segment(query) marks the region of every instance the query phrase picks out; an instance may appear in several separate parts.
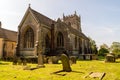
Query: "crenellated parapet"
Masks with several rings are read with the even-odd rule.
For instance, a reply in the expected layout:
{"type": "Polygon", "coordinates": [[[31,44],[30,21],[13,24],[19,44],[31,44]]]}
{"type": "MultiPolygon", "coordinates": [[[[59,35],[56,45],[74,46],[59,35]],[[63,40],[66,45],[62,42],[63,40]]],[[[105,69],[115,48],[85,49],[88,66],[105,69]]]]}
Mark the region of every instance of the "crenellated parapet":
{"type": "Polygon", "coordinates": [[[77,30],[79,31],[83,31],[81,29],[81,20],[80,16],[77,15],[76,10],[75,13],[71,15],[65,16],[63,13],[63,22],[69,25],[70,24],[72,25],[70,26],[77,30]]]}

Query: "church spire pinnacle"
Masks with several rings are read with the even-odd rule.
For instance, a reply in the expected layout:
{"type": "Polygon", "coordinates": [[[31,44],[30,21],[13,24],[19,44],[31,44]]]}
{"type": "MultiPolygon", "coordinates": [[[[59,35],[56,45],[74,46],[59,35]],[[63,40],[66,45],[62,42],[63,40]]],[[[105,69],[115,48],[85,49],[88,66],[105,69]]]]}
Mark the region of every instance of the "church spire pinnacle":
{"type": "Polygon", "coordinates": [[[29,2],[29,8],[31,8],[31,4],[29,2]]]}
{"type": "Polygon", "coordinates": [[[77,15],[77,12],[75,10],[75,15],[77,15]]]}

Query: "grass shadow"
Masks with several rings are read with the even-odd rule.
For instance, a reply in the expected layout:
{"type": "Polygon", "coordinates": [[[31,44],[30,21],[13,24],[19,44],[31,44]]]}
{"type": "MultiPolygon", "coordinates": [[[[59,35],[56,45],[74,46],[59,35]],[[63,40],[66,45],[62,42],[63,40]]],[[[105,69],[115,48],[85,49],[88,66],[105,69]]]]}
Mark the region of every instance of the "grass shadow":
{"type": "Polygon", "coordinates": [[[72,71],[62,74],[59,73],[65,72],[67,71],[61,70],[59,71],[57,71],[50,74],[54,74],[62,76],[68,75],[66,74],[71,72],[80,73],[84,74],[84,72],[74,71],[72,71]]]}
{"type": "Polygon", "coordinates": [[[0,63],[0,65],[9,65],[9,63],[0,63]]]}

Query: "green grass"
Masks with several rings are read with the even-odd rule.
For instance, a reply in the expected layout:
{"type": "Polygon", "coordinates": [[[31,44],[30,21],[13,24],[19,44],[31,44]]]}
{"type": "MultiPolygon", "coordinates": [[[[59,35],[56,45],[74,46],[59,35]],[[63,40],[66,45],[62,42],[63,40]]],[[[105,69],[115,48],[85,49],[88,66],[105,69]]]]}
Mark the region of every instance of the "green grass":
{"type": "MultiPolygon", "coordinates": [[[[45,68],[41,68],[34,70],[23,70],[24,66],[18,65],[12,65],[12,63],[10,62],[6,62],[0,61],[0,80],[99,80],[98,78],[94,79],[90,78],[84,78],[88,73],[93,72],[105,72],[106,74],[104,78],[102,79],[105,80],[120,80],[120,76],[119,78],[120,72],[120,59],[115,63],[106,63],[103,61],[95,61],[97,60],[89,61],[77,61],[77,64],[74,64],[70,67],[72,67],[73,72],[63,72],[56,74],[52,74],[52,73],[57,71],[62,70],[62,64],[45,64],[45,68]],[[64,74],[64,76],[61,75],[64,74]]],[[[29,64],[27,64],[32,66],[30,67],[36,67],[37,64],[29,64]]]]}

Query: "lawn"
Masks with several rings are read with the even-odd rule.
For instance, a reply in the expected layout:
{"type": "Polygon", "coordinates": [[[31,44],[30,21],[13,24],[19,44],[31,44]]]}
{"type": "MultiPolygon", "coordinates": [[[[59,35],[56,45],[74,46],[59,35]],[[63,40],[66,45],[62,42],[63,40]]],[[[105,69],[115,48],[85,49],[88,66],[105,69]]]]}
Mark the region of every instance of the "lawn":
{"type": "MultiPolygon", "coordinates": [[[[16,65],[12,65],[12,62],[6,62],[0,61],[0,80],[99,80],[98,78],[94,79],[90,78],[84,78],[88,73],[93,72],[105,72],[106,74],[104,78],[102,79],[105,80],[120,80],[120,59],[115,63],[106,63],[103,61],[98,60],[97,62],[97,60],[89,61],[77,61],[77,64],[75,64],[71,65],[71,67],[73,71],[71,72],[61,72],[57,74],[54,74],[52,73],[60,70],[62,70],[62,64],[45,64],[45,68],[41,68],[33,70],[24,70],[22,69],[26,66],[16,65]]],[[[34,68],[38,64],[27,64],[30,66],[34,68]]]]}

